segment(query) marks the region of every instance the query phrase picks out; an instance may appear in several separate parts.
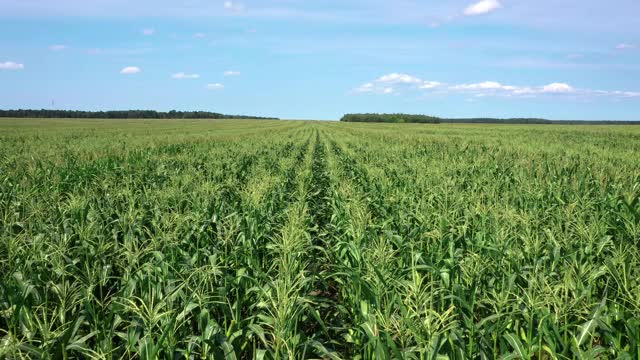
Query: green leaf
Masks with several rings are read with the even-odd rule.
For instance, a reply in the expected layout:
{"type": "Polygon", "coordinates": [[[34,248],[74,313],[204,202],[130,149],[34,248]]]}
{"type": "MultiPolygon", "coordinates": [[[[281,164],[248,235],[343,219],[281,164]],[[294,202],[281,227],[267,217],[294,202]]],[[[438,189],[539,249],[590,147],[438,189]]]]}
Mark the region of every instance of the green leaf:
{"type": "Polygon", "coordinates": [[[514,350],[514,354],[518,357],[515,358],[524,359],[526,358],[526,353],[525,349],[518,336],[513,333],[508,333],[504,335],[503,336],[508,342],[515,351],[514,350]]]}

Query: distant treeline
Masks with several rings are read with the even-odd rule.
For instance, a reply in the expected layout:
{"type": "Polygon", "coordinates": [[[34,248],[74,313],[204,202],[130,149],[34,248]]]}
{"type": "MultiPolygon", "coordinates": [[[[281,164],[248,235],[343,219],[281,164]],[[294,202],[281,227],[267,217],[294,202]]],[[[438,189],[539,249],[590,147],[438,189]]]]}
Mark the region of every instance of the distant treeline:
{"type": "Polygon", "coordinates": [[[369,113],[367,114],[347,114],[342,117],[340,121],[347,122],[366,122],[389,123],[429,123],[433,124],[444,123],[466,123],[505,124],[555,124],[578,125],[640,125],[640,121],[609,121],[601,120],[597,121],[575,120],[552,120],[537,118],[509,118],[505,119],[493,118],[442,118],[424,115],[398,114],[385,114],[369,113]]]}
{"type": "Polygon", "coordinates": [[[67,118],[90,119],[252,119],[279,120],[276,118],[263,117],[242,115],[230,115],[212,112],[198,111],[177,111],[161,112],[150,110],[134,110],[112,111],[84,111],[62,110],[26,110],[21,109],[17,110],[0,110],[0,117],[23,118],[67,118]]]}

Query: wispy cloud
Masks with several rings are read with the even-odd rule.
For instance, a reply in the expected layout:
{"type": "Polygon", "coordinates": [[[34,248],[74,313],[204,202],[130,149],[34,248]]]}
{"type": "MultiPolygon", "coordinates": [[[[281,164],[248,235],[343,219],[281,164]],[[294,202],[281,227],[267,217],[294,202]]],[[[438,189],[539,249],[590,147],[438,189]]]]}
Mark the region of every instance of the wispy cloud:
{"type": "Polygon", "coordinates": [[[375,84],[371,83],[366,83],[354,89],[353,92],[358,93],[367,93],[376,92],[376,88],[375,84]]]}
{"type": "Polygon", "coordinates": [[[239,76],[242,74],[238,71],[234,71],[231,70],[223,72],[225,73],[222,74],[227,77],[232,76],[239,76]]]}
{"type": "Polygon", "coordinates": [[[609,92],[610,94],[622,97],[628,98],[633,97],[635,98],[636,97],[640,98],[640,92],[628,91],[612,91],[614,92],[609,92]]]}
{"type": "Polygon", "coordinates": [[[616,44],[616,49],[619,50],[630,50],[635,49],[638,47],[634,44],[626,43],[621,43],[617,45],[616,44]]]}
{"type": "Polygon", "coordinates": [[[235,13],[243,12],[246,8],[244,4],[239,2],[233,1],[225,1],[223,4],[224,9],[231,12],[237,12],[235,13]]]}
{"type": "Polygon", "coordinates": [[[151,36],[155,34],[156,30],[153,28],[146,28],[141,31],[143,35],[147,36],[151,36]]]}
{"type": "Polygon", "coordinates": [[[419,86],[420,89],[434,89],[439,87],[443,85],[442,83],[435,81],[423,81],[419,86]]]}
{"type": "Polygon", "coordinates": [[[534,1],[512,0],[421,1],[411,0],[396,1],[380,0],[358,1],[340,1],[336,0],[322,1],[284,0],[192,0],[186,1],[164,0],[93,0],[89,1],[75,0],[5,0],[1,1],[3,17],[45,17],[68,16],[117,18],[123,16],[145,18],[163,17],[167,18],[200,17],[207,18],[240,14],[253,18],[286,18],[296,20],[362,24],[415,24],[440,23],[447,17],[455,14],[463,16],[467,6],[469,14],[485,14],[499,4],[505,8],[504,16],[497,20],[521,27],[531,27],[558,30],[587,31],[597,33],[601,30],[614,30],[632,36],[637,33],[637,0],[618,0],[615,7],[602,0],[566,0],[563,6],[557,6],[557,0],[538,0],[534,1]]]}
{"type": "Polygon", "coordinates": [[[354,89],[352,93],[394,94],[412,92],[416,93],[463,94],[479,97],[491,96],[514,97],[532,97],[545,95],[550,96],[600,97],[605,96],[620,98],[633,98],[640,97],[640,92],[612,90],[600,90],[577,88],[563,82],[555,82],[540,86],[509,85],[494,81],[486,81],[477,83],[447,84],[437,81],[424,80],[418,77],[401,73],[391,73],[364,84],[354,89]]]}
{"type": "Polygon", "coordinates": [[[475,16],[480,15],[487,14],[496,10],[502,7],[501,3],[497,0],[483,0],[476,3],[470,5],[464,10],[464,14],[468,16],[475,16]]]}
{"type": "Polygon", "coordinates": [[[174,79],[180,80],[189,79],[196,79],[200,78],[200,75],[198,74],[189,74],[182,72],[178,72],[180,73],[176,73],[171,76],[174,79]]]}
{"type": "Polygon", "coordinates": [[[141,70],[139,67],[133,66],[129,66],[124,68],[120,71],[120,74],[128,75],[137,74],[141,72],[141,70]]]}
{"type": "Polygon", "coordinates": [[[59,44],[55,44],[57,45],[53,45],[49,46],[49,50],[57,52],[67,50],[69,47],[67,45],[59,44]]]}
{"type": "Polygon", "coordinates": [[[199,32],[200,33],[195,33],[193,36],[193,37],[198,39],[202,39],[206,38],[206,34],[199,32]]]}
{"type": "Polygon", "coordinates": [[[13,71],[18,70],[22,70],[26,67],[21,63],[17,63],[10,61],[6,61],[8,62],[0,62],[0,70],[11,70],[13,71]]]}
{"type": "Polygon", "coordinates": [[[207,90],[220,90],[224,89],[224,85],[219,83],[209,83],[211,84],[207,84],[206,87],[207,90]]]}

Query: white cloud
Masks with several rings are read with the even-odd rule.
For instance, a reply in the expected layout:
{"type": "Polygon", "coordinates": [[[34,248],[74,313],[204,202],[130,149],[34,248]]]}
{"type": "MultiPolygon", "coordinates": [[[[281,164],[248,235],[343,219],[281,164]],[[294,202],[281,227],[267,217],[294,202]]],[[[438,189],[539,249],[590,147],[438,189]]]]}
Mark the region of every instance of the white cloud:
{"type": "Polygon", "coordinates": [[[245,7],[243,3],[236,2],[232,1],[225,1],[223,5],[224,9],[234,12],[241,12],[245,10],[245,7]]]}
{"type": "Polygon", "coordinates": [[[502,7],[501,3],[497,0],[482,0],[469,6],[464,10],[464,14],[468,16],[482,15],[489,13],[498,9],[502,7]]]}
{"type": "Polygon", "coordinates": [[[574,54],[568,54],[567,57],[569,59],[575,60],[578,59],[583,59],[585,55],[577,53],[572,53],[574,54]]]}
{"type": "Polygon", "coordinates": [[[636,49],[637,47],[635,44],[623,43],[616,45],[616,49],[621,50],[627,50],[636,49]]]}
{"type": "Polygon", "coordinates": [[[238,71],[233,71],[229,70],[224,72],[224,76],[238,76],[242,74],[238,71]]]}
{"type": "Polygon", "coordinates": [[[146,28],[141,31],[143,35],[147,36],[151,36],[155,34],[155,29],[151,28],[146,28]]]}
{"type": "Polygon", "coordinates": [[[195,38],[202,39],[206,37],[206,34],[202,33],[196,33],[192,36],[195,38]]]}
{"type": "MultiPolygon", "coordinates": [[[[481,83],[467,84],[456,85],[451,87],[451,89],[458,90],[504,90],[505,86],[497,82],[490,81],[486,81],[481,83]]],[[[506,86],[510,88],[512,87],[506,86]]]]}
{"type": "Polygon", "coordinates": [[[352,93],[394,94],[410,91],[417,93],[448,94],[457,94],[478,97],[487,97],[491,96],[521,98],[529,98],[539,96],[566,96],[571,98],[610,97],[617,99],[626,98],[640,98],[640,92],[630,91],[620,91],[600,90],[581,88],[576,88],[566,83],[560,82],[555,82],[540,86],[524,86],[508,85],[493,81],[487,81],[476,83],[453,84],[449,85],[436,81],[426,81],[412,75],[400,73],[391,73],[364,84],[354,89],[352,93]]]}
{"type": "Polygon", "coordinates": [[[59,51],[63,51],[67,49],[68,49],[68,47],[67,45],[57,44],[55,45],[53,45],[49,46],[49,50],[58,52],[59,51]]]}
{"type": "Polygon", "coordinates": [[[575,92],[575,89],[566,83],[552,83],[541,87],[521,86],[506,85],[493,81],[486,81],[480,83],[464,84],[456,85],[449,87],[449,91],[460,92],[470,92],[476,94],[476,96],[501,95],[507,96],[518,95],[551,94],[563,94],[575,92]]]}
{"type": "Polygon", "coordinates": [[[24,69],[24,65],[20,63],[10,62],[12,61],[8,61],[6,62],[0,62],[0,70],[22,70],[24,69]]]}
{"type": "Polygon", "coordinates": [[[359,93],[363,93],[374,92],[375,90],[375,85],[372,83],[368,83],[364,84],[355,89],[354,92],[359,93]]]}
{"type": "Polygon", "coordinates": [[[444,84],[441,83],[436,81],[425,81],[418,87],[421,89],[432,89],[440,86],[444,84]]]}
{"type": "Polygon", "coordinates": [[[206,89],[211,90],[222,90],[224,87],[224,85],[219,83],[211,83],[206,85],[206,89]]]}
{"type": "Polygon", "coordinates": [[[372,93],[390,94],[396,92],[396,87],[404,88],[433,89],[442,86],[442,83],[435,81],[426,81],[410,75],[402,73],[389,73],[391,74],[384,75],[371,82],[365,83],[352,91],[356,93],[372,93]]]}
{"type": "Polygon", "coordinates": [[[171,76],[174,79],[182,80],[185,79],[196,79],[200,78],[200,75],[198,74],[187,74],[183,72],[178,72],[180,73],[176,73],[171,76]]]}
{"type": "Polygon", "coordinates": [[[142,70],[138,67],[133,66],[129,66],[124,68],[120,71],[120,74],[128,75],[140,73],[141,71],[142,70]]]}
{"type": "Polygon", "coordinates": [[[532,96],[540,92],[540,89],[533,88],[533,87],[526,86],[524,87],[516,87],[512,90],[512,94],[518,96],[532,96]]]}
{"type": "Polygon", "coordinates": [[[542,92],[545,93],[570,93],[575,91],[574,88],[569,85],[565,83],[552,83],[542,87],[542,92]]]}
{"type": "Polygon", "coordinates": [[[406,74],[396,73],[385,75],[377,79],[376,82],[383,83],[389,83],[394,84],[392,83],[415,84],[423,82],[418,78],[406,74]]]}

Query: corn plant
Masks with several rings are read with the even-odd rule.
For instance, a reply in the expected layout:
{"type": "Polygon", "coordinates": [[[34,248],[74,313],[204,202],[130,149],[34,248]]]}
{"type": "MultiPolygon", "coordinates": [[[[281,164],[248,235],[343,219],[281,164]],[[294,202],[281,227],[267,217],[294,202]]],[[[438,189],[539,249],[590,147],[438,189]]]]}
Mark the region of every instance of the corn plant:
{"type": "Polygon", "coordinates": [[[0,121],[0,358],[188,359],[552,359],[640,359],[640,132],[634,127],[581,126],[425,124],[386,124],[227,120],[53,120],[7,119],[0,121]]]}

